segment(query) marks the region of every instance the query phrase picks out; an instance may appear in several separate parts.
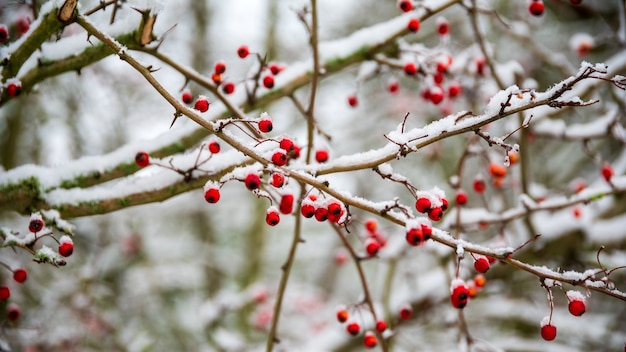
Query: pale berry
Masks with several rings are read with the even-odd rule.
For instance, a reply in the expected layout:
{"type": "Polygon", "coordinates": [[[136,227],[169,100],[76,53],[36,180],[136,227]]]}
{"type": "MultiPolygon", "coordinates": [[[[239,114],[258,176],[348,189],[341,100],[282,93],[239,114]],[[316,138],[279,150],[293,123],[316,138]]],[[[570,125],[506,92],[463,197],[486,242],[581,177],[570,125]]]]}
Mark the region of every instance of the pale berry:
{"type": "Polygon", "coordinates": [[[74,245],[72,240],[69,236],[65,235],[60,238],[59,243],[58,251],[60,255],[64,257],[68,257],[72,255],[74,249],[74,245]]]}
{"type": "Polygon", "coordinates": [[[316,212],[316,211],[315,207],[311,204],[302,204],[301,209],[301,214],[306,218],[310,218],[314,216],[316,212]]]}
{"type": "Polygon", "coordinates": [[[9,40],[9,32],[7,26],[4,24],[0,24],[0,43],[3,43],[9,40]]]}
{"type": "Polygon", "coordinates": [[[19,319],[21,315],[21,311],[18,305],[14,303],[10,303],[12,304],[8,304],[6,309],[7,315],[7,319],[14,322],[18,320],[20,320],[19,319]]]}
{"type": "Polygon", "coordinates": [[[380,333],[381,333],[387,329],[387,323],[383,320],[379,320],[376,322],[375,329],[380,333]]]}
{"type": "Polygon", "coordinates": [[[468,197],[466,192],[462,190],[458,190],[455,199],[457,205],[461,206],[466,204],[468,200],[468,197]]]}
{"type": "Polygon", "coordinates": [[[203,113],[209,110],[209,105],[210,104],[208,98],[204,97],[205,96],[200,96],[196,101],[194,107],[197,110],[203,113]]]}
{"type": "Polygon", "coordinates": [[[417,73],[417,69],[416,65],[412,62],[410,62],[405,64],[404,69],[405,74],[411,76],[416,74],[417,73]]]}
{"type": "Polygon", "coordinates": [[[477,177],[473,182],[473,188],[477,193],[481,193],[485,191],[486,185],[484,179],[480,178],[482,177],[477,177]]]}
{"type": "Polygon", "coordinates": [[[443,100],[444,96],[443,91],[439,86],[435,86],[430,89],[430,92],[429,97],[431,102],[435,105],[437,105],[443,100]]]}
{"type": "Polygon", "coordinates": [[[0,301],[4,301],[9,299],[11,295],[9,287],[5,286],[0,286],[0,301]]]}
{"type": "Polygon", "coordinates": [[[497,163],[491,163],[489,166],[488,170],[491,175],[495,177],[502,177],[506,176],[507,172],[507,168],[501,164],[497,163]]]}
{"type": "Polygon", "coordinates": [[[220,192],[218,188],[213,187],[206,190],[204,196],[206,201],[209,203],[213,204],[218,202],[220,198],[220,192]]]}
{"type": "Polygon", "coordinates": [[[354,95],[349,95],[347,101],[348,99],[348,104],[352,107],[356,107],[358,104],[358,100],[356,96],[354,95]]]}
{"type": "Polygon", "coordinates": [[[29,223],[29,231],[33,233],[36,233],[40,231],[44,228],[45,225],[43,220],[39,217],[40,218],[31,219],[29,223]]]}
{"type": "Polygon", "coordinates": [[[222,81],[222,76],[218,74],[214,73],[211,77],[212,81],[217,85],[219,85],[222,81]]]}
{"type": "Polygon", "coordinates": [[[480,274],[479,274],[475,276],[473,282],[474,280],[474,285],[479,288],[483,288],[486,283],[486,279],[484,275],[480,274]]]}
{"type": "Polygon", "coordinates": [[[220,75],[224,73],[226,70],[226,65],[224,62],[220,61],[216,63],[214,67],[214,73],[220,74],[220,75]]]}
{"type": "Polygon", "coordinates": [[[265,88],[270,89],[274,87],[274,78],[272,75],[268,75],[264,77],[262,81],[265,88]]]}
{"type": "Polygon", "coordinates": [[[451,297],[450,295],[452,305],[456,308],[460,309],[464,308],[467,304],[469,299],[469,291],[468,287],[464,283],[460,283],[452,288],[451,297]]]}
{"type": "Polygon", "coordinates": [[[378,225],[377,221],[374,219],[368,219],[365,223],[364,225],[366,230],[371,233],[373,233],[377,231],[378,225]]]}
{"type": "Polygon", "coordinates": [[[25,282],[28,276],[27,272],[25,269],[19,268],[20,269],[15,269],[13,272],[13,278],[15,282],[21,283],[25,282]]]}
{"type": "Polygon", "coordinates": [[[350,335],[355,336],[359,334],[360,332],[360,325],[356,322],[351,322],[346,326],[346,330],[350,335]]]}
{"type": "Polygon", "coordinates": [[[388,92],[392,94],[396,94],[399,90],[399,83],[397,80],[393,79],[391,79],[387,84],[387,88],[388,92]]]}
{"type": "Polygon", "coordinates": [[[440,221],[443,215],[443,211],[441,207],[434,207],[428,211],[428,218],[434,221],[440,221]]]}
{"type": "Polygon", "coordinates": [[[22,91],[22,88],[21,83],[17,82],[18,83],[12,82],[7,85],[7,94],[11,97],[16,97],[20,95],[22,91]]]}
{"type": "Polygon", "coordinates": [[[440,36],[444,36],[449,34],[450,28],[449,22],[445,18],[441,17],[440,17],[436,20],[436,24],[437,32],[440,36]]]}
{"type": "Polygon", "coordinates": [[[226,82],[224,83],[223,83],[222,87],[221,87],[224,94],[230,95],[230,94],[234,93],[235,89],[235,84],[232,82],[226,82]]]}
{"type": "Polygon", "coordinates": [[[408,12],[412,10],[413,8],[413,4],[411,1],[407,0],[402,0],[398,1],[398,7],[404,12],[408,12]]]}
{"type": "Polygon", "coordinates": [[[570,301],[568,305],[568,309],[571,314],[575,316],[580,316],[584,314],[586,310],[586,306],[584,301],[579,299],[575,299],[570,301]]]}
{"type": "Polygon", "coordinates": [[[244,45],[242,45],[237,49],[237,53],[240,58],[246,58],[249,54],[250,53],[248,47],[244,45]]]}
{"type": "Polygon", "coordinates": [[[555,339],[557,334],[557,329],[554,325],[548,324],[541,326],[541,336],[544,340],[549,341],[551,341],[555,339]]]}
{"type": "Polygon", "coordinates": [[[368,348],[373,348],[377,346],[378,341],[376,335],[371,331],[367,331],[364,336],[364,345],[368,348]]]}
{"type": "Polygon", "coordinates": [[[216,154],[220,152],[221,151],[221,147],[218,141],[212,141],[208,144],[208,148],[209,150],[212,154],[216,154]]]}
{"type": "Polygon", "coordinates": [[[606,163],[602,166],[601,173],[604,179],[608,182],[610,182],[612,177],[613,177],[614,173],[613,169],[611,165],[607,163],[606,163]]]}
{"type": "Polygon", "coordinates": [[[328,153],[329,152],[324,149],[318,149],[315,154],[315,158],[318,163],[323,163],[327,161],[329,157],[328,153]]]}
{"type": "Polygon", "coordinates": [[[245,178],[244,182],[246,186],[249,190],[254,190],[259,188],[261,183],[260,178],[256,173],[249,173],[245,178]]]}
{"type": "Polygon", "coordinates": [[[461,86],[459,84],[453,83],[448,87],[448,96],[452,98],[459,96],[461,94],[462,90],[461,86]]]}
{"type": "Polygon", "coordinates": [[[490,265],[488,259],[484,257],[479,257],[474,263],[474,269],[480,273],[484,273],[488,271],[490,267],[490,265]]]}
{"type": "Polygon", "coordinates": [[[417,246],[423,243],[424,241],[424,237],[422,229],[421,228],[411,228],[407,230],[405,238],[406,238],[407,243],[413,246],[417,246]]]}
{"type": "Polygon", "coordinates": [[[341,249],[340,248],[335,254],[334,260],[337,265],[342,265],[346,263],[348,259],[348,255],[345,250],[341,249]]]}
{"type": "Polygon", "coordinates": [[[281,173],[276,172],[272,174],[271,179],[271,185],[277,188],[281,188],[284,184],[285,182],[285,178],[283,174],[281,173]]]}
{"type": "Polygon", "coordinates": [[[285,166],[288,160],[287,154],[284,150],[280,149],[282,150],[277,150],[272,156],[272,161],[275,165],[280,166],[285,166]]]}
{"type": "Polygon", "coordinates": [[[372,239],[368,239],[366,243],[366,251],[370,257],[376,256],[376,255],[380,249],[381,246],[380,245],[378,242],[378,241],[372,239]]]}
{"type": "Polygon", "coordinates": [[[268,114],[267,116],[262,116],[258,123],[258,127],[261,132],[266,133],[272,131],[273,127],[273,123],[271,118],[270,118],[268,114]]]}
{"type": "Polygon", "coordinates": [[[406,305],[401,308],[399,313],[400,317],[400,319],[405,320],[407,320],[411,318],[413,311],[412,307],[410,305],[406,305]]]}
{"type": "Polygon", "coordinates": [[[291,194],[286,194],[281,197],[281,200],[279,206],[279,211],[283,214],[291,214],[293,211],[294,196],[291,194]]]}
{"type": "Polygon", "coordinates": [[[327,220],[328,218],[328,212],[327,208],[321,207],[320,207],[316,209],[314,215],[317,221],[322,222],[327,220]]]}
{"type": "Polygon", "coordinates": [[[138,152],[135,156],[135,163],[141,168],[148,166],[150,163],[150,158],[148,154],[148,153],[141,151],[142,152],[138,152]]]}
{"type": "Polygon", "coordinates": [[[341,323],[343,323],[347,321],[349,316],[349,314],[347,310],[342,308],[337,311],[336,316],[337,320],[341,323]]]}
{"type": "Polygon", "coordinates": [[[184,90],[182,94],[181,99],[185,104],[191,104],[193,101],[193,97],[192,93],[188,90],[184,90]]]}
{"type": "Polygon", "coordinates": [[[418,31],[420,27],[420,23],[419,19],[415,18],[411,18],[413,19],[410,19],[407,25],[407,29],[412,32],[414,32],[414,33],[418,31]]]}
{"type": "Polygon", "coordinates": [[[273,226],[277,225],[280,221],[280,216],[278,211],[277,211],[275,206],[270,206],[267,211],[266,214],[266,223],[271,226],[273,226]]]}
{"type": "Polygon", "coordinates": [[[289,138],[288,137],[284,137],[280,140],[279,144],[280,148],[288,152],[294,150],[295,146],[294,142],[289,138]]]}
{"type": "Polygon", "coordinates": [[[528,9],[531,14],[535,16],[541,16],[544,12],[544,5],[543,1],[539,0],[532,0],[530,4],[529,5],[528,9]]]}
{"type": "Polygon", "coordinates": [[[430,199],[425,197],[418,197],[416,200],[415,206],[417,211],[421,213],[427,213],[431,208],[431,204],[432,206],[430,199]]]}

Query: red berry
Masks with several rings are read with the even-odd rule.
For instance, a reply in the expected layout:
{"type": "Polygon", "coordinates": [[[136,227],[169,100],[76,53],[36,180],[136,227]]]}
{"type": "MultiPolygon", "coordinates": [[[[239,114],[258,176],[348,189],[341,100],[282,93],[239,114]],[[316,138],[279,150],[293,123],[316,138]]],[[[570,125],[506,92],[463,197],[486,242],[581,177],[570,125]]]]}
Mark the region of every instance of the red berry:
{"type": "Polygon", "coordinates": [[[253,173],[251,173],[246,176],[244,181],[247,188],[250,190],[258,189],[259,188],[261,183],[260,178],[257,174],[253,173]]]}
{"type": "Polygon", "coordinates": [[[222,81],[222,76],[218,74],[214,73],[211,77],[212,81],[217,85],[219,85],[222,81]]]}
{"type": "Polygon", "coordinates": [[[268,75],[263,78],[263,86],[268,89],[270,89],[274,87],[274,78],[272,75],[268,75]]]}
{"type": "Polygon", "coordinates": [[[349,314],[347,310],[345,309],[339,309],[336,314],[337,320],[341,323],[343,323],[347,321],[349,316],[349,314]]]}
{"type": "Polygon", "coordinates": [[[411,76],[416,74],[417,73],[417,69],[416,65],[412,62],[410,62],[405,64],[404,69],[405,74],[411,76]]]}
{"type": "Polygon", "coordinates": [[[421,226],[422,234],[423,232],[424,241],[426,241],[430,239],[432,235],[432,227],[429,225],[431,224],[422,223],[421,226]]]}
{"type": "Polygon", "coordinates": [[[359,324],[355,322],[351,322],[346,326],[346,330],[350,335],[355,336],[359,334],[360,330],[360,326],[359,324]]]}
{"type": "Polygon", "coordinates": [[[356,96],[355,95],[351,95],[349,96],[348,97],[348,104],[352,107],[356,107],[358,104],[358,100],[356,96]]]}
{"type": "Polygon", "coordinates": [[[412,32],[416,32],[418,31],[420,26],[420,22],[419,19],[415,18],[411,18],[413,19],[410,19],[407,25],[407,29],[412,32]]]}
{"type": "Polygon", "coordinates": [[[327,208],[321,207],[320,207],[316,209],[314,214],[317,221],[322,222],[327,220],[328,218],[328,212],[327,208]]]}
{"type": "Polygon", "coordinates": [[[22,283],[27,279],[28,275],[26,270],[21,268],[17,269],[16,268],[13,272],[13,277],[14,281],[19,282],[17,283],[22,283]]]}
{"type": "Polygon", "coordinates": [[[343,208],[339,202],[335,201],[334,201],[327,205],[327,207],[328,213],[333,215],[334,216],[339,216],[343,214],[343,208]]]}
{"type": "Polygon", "coordinates": [[[193,101],[193,96],[189,90],[185,90],[182,94],[182,98],[183,103],[187,104],[191,104],[193,101]]]}
{"type": "Polygon", "coordinates": [[[59,254],[64,257],[68,257],[72,255],[74,247],[73,242],[68,236],[62,236],[60,240],[60,243],[58,249],[59,254]]]}
{"type": "Polygon", "coordinates": [[[279,148],[272,156],[272,162],[276,165],[278,166],[282,166],[286,165],[288,158],[287,159],[287,154],[284,150],[280,149],[279,148]]]}
{"type": "Polygon", "coordinates": [[[440,36],[444,36],[449,34],[450,28],[449,22],[444,18],[440,17],[436,20],[436,24],[437,32],[440,36]]]}
{"type": "Polygon", "coordinates": [[[294,142],[290,139],[286,137],[285,137],[281,139],[279,143],[280,148],[288,152],[293,151],[295,147],[295,146],[294,142]]]}
{"type": "Polygon", "coordinates": [[[387,90],[392,94],[394,94],[398,92],[399,90],[399,82],[395,79],[390,79],[387,85],[387,90]]]}
{"type": "Polygon", "coordinates": [[[486,185],[484,179],[480,178],[482,177],[477,177],[473,182],[473,188],[477,193],[481,193],[485,191],[486,185]]]}
{"type": "Polygon", "coordinates": [[[208,148],[209,150],[212,154],[216,154],[220,152],[221,150],[220,144],[216,141],[212,141],[208,144],[208,148]]]}
{"type": "Polygon", "coordinates": [[[578,5],[582,3],[582,0],[570,0],[570,3],[574,5],[578,5]]]}
{"type": "Polygon", "coordinates": [[[276,64],[270,64],[268,68],[273,75],[277,75],[284,70],[284,67],[280,65],[276,64]]]}
{"type": "Polygon", "coordinates": [[[4,24],[0,24],[0,43],[2,43],[6,42],[9,38],[9,34],[7,26],[4,24]]]}
{"type": "Polygon", "coordinates": [[[272,174],[271,179],[271,183],[273,187],[279,188],[283,186],[285,181],[285,178],[283,174],[281,173],[276,172],[272,174]]]}
{"type": "Polygon", "coordinates": [[[249,50],[247,46],[243,45],[237,49],[237,53],[240,58],[246,58],[249,54],[249,50]]]}
{"type": "Polygon", "coordinates": [[[29,223],[29,231],[33,233],[36,233],[40,231],[44,228],[45,225],[43,220],[41,218],[37,218],[35,219],[31,219],[29,223]]]}
{"type": "Polygon", "coordinates": [[[502,177],[506,176],[507,172],[507,171],[506,167],[498,163],[491,163],[488,170],[491,175],[495,177],[502,177]]]}
{"type": "Polygon", "coordinates": [[[316,161],[320,163],[323,163],[327,161],[329,156],[327,151],[324,149],[320,149],[316,151],[315,156],[316,161]]]}
{"type": "Polygon", "coordinates": [[[375,329],[380,333],[381,333],[387,329],[387,324],[384,320],[380,320],[376,322],[375,329]]]}
{"type": "Polygon", "coordinates": [[[12,304],[7,305],[6,312],[7,310],[7,319],[14,322],[20,319],[21,313],[20,309],[18,305],[14,303],[10,303],[12,304]]]}
{"type": "Polygon", "coordinates": [[[613,169],[611,165],[607,163],[603,164],[601,171],[603,178],[608,182],[610,182],[611,178],[613,177],[614,173],[613,169]]]}
{"type": "Polygon", "coordinates": [[[448,96],[452,98],[457,96],[461,94],[462,90],[461,86],[459,84],[453,83],[455,84],[451,84],[448,88],[448,96]]]}
{"type": "Polygon", "coordinates": [[[464,308],[467,304],[469,299],[469,289],[465,283],[459,280],[454,280],[451,295],[451,302],[454,307],[460,309],[464,308]]]}
{"type": "Polygon", "coordinates": [[[10,296],[10,289],[6,286],[0,286],[0,301],[4,301],[8,299],[10,296]]]}
{"type": "Polygon", "coordinates": [[[417,246],[423,243],[424,241],[424,236],[421,227],[419,228],[410,228],[406,233],[406,238],[405,236],[407,243],[408,243],[413,246],[417,246]]]}
{"type": "Polygon", "coordinates": [[[224,94],[230,95],[231,94],[235,91],[235,84],[232,82],[225,82],[221,87],[224,94]]]}
{"type": "Polygon", "coordinates": [[[378,224],[376,220],[374,219],[368,219],[365,223],[365,227],[368,232],[372,233],[376,231],[378,227],[378,224]]]}
{"type": "Polygon", "coordinates": [[[443,91],[439,86],[435,86],[430,89],[430,93],[429,96],[430,100],[434,105],[438,105],[443,99],[444,95],[443,96],[443,91]]]}
{"type": "Polygon", "coordinates": [[[150,159],[148,153],[141,151],[142,152],[138,152],[135,157],[135,161],[138,166],[142,168],[148,166],[150,163],[150,159]]]}
{"type": "Polygon", "coordinates": [[[551,341],[555,339],[557,334],[557,328],[554,326],[550,324],[546,324],[541,327],[541,336],[544,340],[549,341],[551,341]]]}
{"type": "Polygon", "coordinates": [[[408,12],[412,10],[413,9],[413,5],[411,1],[407,0],[400,0],[398,3],[398,7],[404,12],[408,12]]]}
{"type": "Polygon", "coordinates": [[[402,320],[407,320],[411,318],[413,311],[412,307],[408,305],[406,305],[401,308],[399,313],[402,320]]]}
{"type": "Polygon", "coordinates": [[[301,209],[301,214],[306,218],[310,218],[314,216],[316,212],[316,211],[315,207],[311,204],[307,204],[302,204],[301,209]]]}
{"type": "Polygon", "coordinates": [[[380,245],[377,241],[372,239],[368,239],[366,243],[366,251],[370,257],[372,257],[376,255],[380,249],[381,246],[380,245]]]}
{"type": "Polygon", "coordinates": [[[291,214],[293,211],[294,196],[291,194],[286,194],[281,197],[280,205],[279,203],[279,209],[282,214],[291,214]]]}
{"type": "Polygon", "coordinates": [[[210,104],[208,98],[204,97],[205,96],[200,96],[196,101],[194,107],[197,110],[203,113],[209,110],[209,105],[210,104]]]}
{"type": "Polygon", "coordinates": [[[448,208],[449,204],[446,198],[444,197],[445,198],[440,198],[441,203],[442,203],[441,207],[442,211],[446,211],[448,208]]]}
{"type": "Polygon", "coordinates": [[[529,5],[528,9],[531,14],[535,16],[540,16],[543,14],[544,10],[544,5],[543,1],[539,0],[533,0],[529,5]]]}
{"type": "Polygon", "coordinates": [[[11,97],[16,97],[21,94],[22,89],[21,84],[21,83],[17,82],[19,83],[9,83],[7,87],[7,94],[11,97]]]}
{"type": "Polygon", "coordinates": [[[490,267],[490,264],[487,258],[483,257],[479,257],[474,263],[474,269],[480,273],[484,273],[488,271],[490,267]]]}
{"type": "Polygon", "coordinates": [[[224,62],[220,61],[216,63],[214,67],[214,73],[222,75],[226,70],[226,65],[224,62]]]}
{"type": "Polygon", "coordinates": [[[266,214],[266,223],[271,226],[273,226],[277,225],[280,221],[280,216],[275,206],[270,206],[267,211],[266,214]]]}
{"type": "Polygon", "coordinates": [[[218,202],[220,198],[220,192],[218,188],[210,188],[205,191],[205,195],[204,196],[206,201],[209,203],[213,204],[218,202]]]}
{"type": "Polygon", "coordinates": [[[441,207],[436,207],[429,210],[428,215],[429,218],[434,221],[438,221],[441,220],[443,213],[443,211],[441,207]]]}
{"type": "Polygon", "coordinates": [[[584,301],[579,299],[575,299],[570,301],[568,305],[568,309],[571,314],[575,316],[580,316],[584,314],[586,310],[586,306],[584,301]]]}
{"type": "Polygon", "coordinates": [[[30,28],[31,20],[29,17],[21,17],[16,21],[16,25],[17,31],[20,36],[26,33],[29,29],[30,28]]]}
{"type": "Polygon", "coordinates": [[[461,190],[459,190],[456,195],[456,196],[455,200],[457,205],[461,206],[466,204],[468,200],[468,197],[465,191],[461,190]]]}
{"type": "Polygon", "coordinates": [[[371,331],[367,331],[364,336],[364,345],[368,348],[372,348],[376,347],[377,343],[378,343],[376,335],[371,331]]]}
{"type": "Polygon", "coordinates": [[[273,123],[271,117],[267,114],[262,114],[260,119],[258,123],[258,127],[261,132],[266,133],[272,131],[273,127],[273,123]]]}
{"type": "Polygon", "coordinates": [[[293,148],[294,149],[289,152],[290,158],[296,159],[299,158],[300,154],[300,150],[301,150],[299,146],[294,144],[293,148]]]}
{"type": "Polygon", "coordinates": [[[418,197],[416,201],[415,206],[418,212],[423,213],[427,213],[431,208],[431,202],[429,198],[423,197],[418,197]]]}

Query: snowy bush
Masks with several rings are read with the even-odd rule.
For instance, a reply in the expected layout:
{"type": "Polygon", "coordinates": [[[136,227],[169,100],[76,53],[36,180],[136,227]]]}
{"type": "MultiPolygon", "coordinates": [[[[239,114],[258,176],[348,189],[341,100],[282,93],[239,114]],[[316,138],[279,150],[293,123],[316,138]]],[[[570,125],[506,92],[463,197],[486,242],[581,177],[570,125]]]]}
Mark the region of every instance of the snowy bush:
{"type": "Polygon", "coordinates": [[[480,1],[473,0],[241,1],[50,0],[0,3],[0,165],[0,351],[353,351],[371,348],[387,351],[611,351],[624,349],[626,238],[626,135],[624,128],[626,105],[626,12],[623,2],[558,0],[480,1]]]}

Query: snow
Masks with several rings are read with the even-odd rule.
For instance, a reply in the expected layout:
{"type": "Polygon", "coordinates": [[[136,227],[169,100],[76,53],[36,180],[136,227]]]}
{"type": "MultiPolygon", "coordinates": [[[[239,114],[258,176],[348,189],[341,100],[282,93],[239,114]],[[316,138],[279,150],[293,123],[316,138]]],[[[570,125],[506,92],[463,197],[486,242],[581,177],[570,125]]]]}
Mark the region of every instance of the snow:
{"type": "Polygon", "coordinates": [[[581,292],[573,290],[568,290],[566,293],[566,295],[569,301],[572,301],[576,300],[584,302],[586,301],[586,296],[581,293],[581,292]]]}

